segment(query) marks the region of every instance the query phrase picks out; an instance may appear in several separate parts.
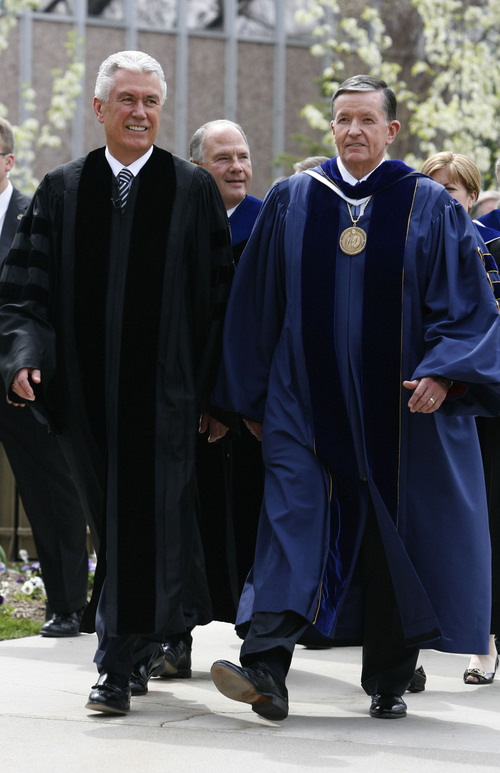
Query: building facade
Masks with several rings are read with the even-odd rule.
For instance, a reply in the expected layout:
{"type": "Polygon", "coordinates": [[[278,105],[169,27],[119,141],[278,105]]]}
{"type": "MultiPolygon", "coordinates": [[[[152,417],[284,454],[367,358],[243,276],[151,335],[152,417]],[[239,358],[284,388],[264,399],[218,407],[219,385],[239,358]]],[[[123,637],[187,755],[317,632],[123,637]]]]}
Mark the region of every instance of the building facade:
{"type": "Polygon", "coordinates": [[[7,108],[10,122],[17,125],[28,117],[24,88],[30,84],[36,92],[36,117],[42,120],[48,108],[52,86],[52,71],[56,68],[64,71],[69,63],[65,44],[69,33],[74,32],[86,70],[72,128],[64,135],[62,147],[38,150],[32,167],[38,180],[48,169],[103,143],[102,127],[97,123],[91,107],[96,72],[101,61],[114,51],[129,49],[145,50],[161,62],[166,74],[168,93],[157,144],[186,158],[190,135],[202,122],[223,117],[235,120],[243,126],[250,142],[254,171],[253,195],[263,196],[274,178],[286,172],[276,161],[281,153],[301,154],[301,147],[293,140],[294,134],[310,134],[311,130],[301,115],[302,106],[318,98],[316,81],[323,63],[311,56],[307,33],[297,29],[293,21],[294,2],[282,0],[223,0],[219,2],[194,0],[43,0],[38,10],[24,12],[9,39],[9,47],[0,54],[2,81],[0,100],[7,108]]]}

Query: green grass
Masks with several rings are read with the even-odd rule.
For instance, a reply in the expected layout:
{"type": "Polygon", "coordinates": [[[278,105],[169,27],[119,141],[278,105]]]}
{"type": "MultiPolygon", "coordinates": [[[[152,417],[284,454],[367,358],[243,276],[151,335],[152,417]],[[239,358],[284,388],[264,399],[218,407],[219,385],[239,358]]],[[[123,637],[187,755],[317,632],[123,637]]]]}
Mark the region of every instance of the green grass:
{"type": "Polygon", "coordinates": [[[13,618],[8,614],[0,612],[0,641],[37,635],[40,632],[43,622],[20,618],[13,618]]]}

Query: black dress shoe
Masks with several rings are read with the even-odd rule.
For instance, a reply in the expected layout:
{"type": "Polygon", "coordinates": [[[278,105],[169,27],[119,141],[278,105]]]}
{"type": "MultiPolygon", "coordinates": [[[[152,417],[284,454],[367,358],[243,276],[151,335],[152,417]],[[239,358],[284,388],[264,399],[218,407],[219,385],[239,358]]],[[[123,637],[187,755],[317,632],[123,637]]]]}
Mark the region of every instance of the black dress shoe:
{"type": "Polygon", "coordinates": [[[132,695],[142,695],[148,693],[148,682],[151,677],[156,676],[163,676],[165,672],[165,659],[162,647],[160,646],[154,652],[135,664],[132,674],[129,680],[129,684],[132,695]]]}
{"type": "Polygon", "coordinates": [[[373,696],[372,699],[370,709],[370,714],[372,717],[390,719],[407,717],[407,707],[405,702],[400,696],[388,693],[381,693],[373,696]]]}
{"type": "Polygon", "coordinates": [[[254,712],[269,720],[284,720],[288,715],[288,694],[285,684],[280,681],[266,664],[258,662],[246,667],[239,667],[227,661],[219,660],[212,665],[211,672],[212,678],[218,690],[228,698],[250,704],[254,712]]]}
{"type": "Polygon", "coordinates": [[[421,666],[415,670],[414,675],[408,686],[407,691],[414,693],[422,692],[425,690],[426,680],[427,679],[426,674],[422,666],[421,666]]]}
{"type": "Polygon", "coordinates": [[[192,638],[190,634],[179,639],[166,640],[162,645],[165,664],[164,672],[158,675],[164,678],[191,678],[191,654],[192,638]]]}
{"type": "Polygon", "coordinates": [[[111,673],[104,673],[99,676],[98,682],[92,688],[85,708],[111,714],[122,715],[126,714],[130,708],[130,702],[131,692],[127,679],[111,673]]]}
{"type": "Polygon", "coordinates": [[[77,636],[80,632],[80,624],[85,608],[85,607],[70,613],[54,613],[52,617],[43,625],[40,632],[42,636],[55,638],[77,636]]]}

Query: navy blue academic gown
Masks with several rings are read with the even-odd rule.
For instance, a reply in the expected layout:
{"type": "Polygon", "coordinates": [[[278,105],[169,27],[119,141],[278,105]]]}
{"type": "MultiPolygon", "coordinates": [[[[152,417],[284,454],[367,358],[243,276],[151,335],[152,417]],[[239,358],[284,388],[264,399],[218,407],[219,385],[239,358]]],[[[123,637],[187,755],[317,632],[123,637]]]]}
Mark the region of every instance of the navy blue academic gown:
{"type": "Polygon", "coordinates": [[[478,218],[479,222],[488,227],[497,231],[500,231],[500,209],[496,208],[478,218]]]}
{"type": "Polygon", "coordinates": [[[229,217],[233,251],[233,258],[236,264],[237,264],[249,237],[263,201],[248,194],[229,217]]]}
{"type": "Polygon", "coordinates": [[[327,636],[356,640],[361,634],[355,567],[364,528],[366,491],[373,504],[391,572],[407,644],[455,652],[487,652],[490,610],[490,552],[484,481],[474,415],[496,415],[500,410],[499,315],[481,257],[477,232],[464,210],[436,183],[396,161],[384,162],[357,191],[342,182],[334,159],[315,171],[322,180],[308,174],[296,175],[273,186],[267,196],[237,270],[224,327],[224,356],[214,397],[217,403],[263,424],[263,454],[266,476],[254,567],[241,598],[237,623],[248,621],[253,612],[297,611],[327,636]],[[402,380],[440,375],[459,384],[438,411],[430,415],[411,414],[402,380]],[[340,189],[354,198],[372,195],[361,224],[368,234],[367,246],[359,256],[347,256],[337,247],[341,231],[351,224],[340,189]]]}

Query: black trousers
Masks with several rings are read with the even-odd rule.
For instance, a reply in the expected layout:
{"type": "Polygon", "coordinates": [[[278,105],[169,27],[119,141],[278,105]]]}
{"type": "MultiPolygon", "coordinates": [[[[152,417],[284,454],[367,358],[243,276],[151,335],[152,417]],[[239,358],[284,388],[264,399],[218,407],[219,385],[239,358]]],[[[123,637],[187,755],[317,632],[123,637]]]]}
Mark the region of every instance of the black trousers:
{"type": "MultiPolygon", "coordinates": [[[[359,568],[363,577],[364,593],[364,615],[363,656],[361,682],[363,688],[368,695],[385,692],[402,696],[413,676],[419,653],[418,648],[405,646],[401,623],[392,581],[374,511],[370,505],[359,558],[359,568]]],[[[283,682],[290,667],[294,646],[309,624],[303,617],[294,612],[287,611],[280,613],[255,612],[240,652],[240,661],[244,667],[258,661],[266,663],[283,682]]]]}
{"type": "Polygon", "coordinates": [[[162,637],[154,641],[141,635],[135,634],[109,636],[106,621],[106,580],[104,580],[97,607],[95,625],[98,638],[98,646],[94,658],[99,673],[112,673],[128,680],[137,662],[149,655],[159,648],[162,637]]]}
{"type": "Polygon", "coordinates": [[[490,634],[500,634],[500,500],[500,418],[475,417],[481,449],[486,487],[492,558],[492,608],[490,634]]]}
{"type": "Polygon", "coordinates": [[[88,558],[86,544],[86,520],[67,463],[56,438],[48,434],[47,429],[35,419],[29,407],[17,408],[6,403],[4,391],[0,389],[0,438],[13,471],[26,514],[31,527],[48,599],[48,607],[52,612],[67,613],[78,610],[87,602],[88,558]]]}

